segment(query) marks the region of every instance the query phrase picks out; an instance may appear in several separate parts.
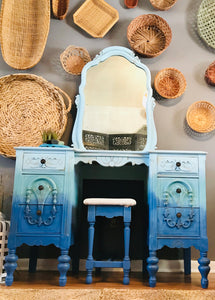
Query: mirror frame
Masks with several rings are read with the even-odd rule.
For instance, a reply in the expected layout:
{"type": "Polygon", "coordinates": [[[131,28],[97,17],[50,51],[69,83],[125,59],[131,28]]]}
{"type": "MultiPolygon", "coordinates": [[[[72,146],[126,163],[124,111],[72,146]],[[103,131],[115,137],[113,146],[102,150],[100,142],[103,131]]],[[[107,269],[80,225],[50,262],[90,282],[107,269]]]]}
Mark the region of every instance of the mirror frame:
{"type": "Polygon", "coordinates": [[[76,97],[75,101],[77,108],[77,113],[72,134],[72,145],[75,150],[82,151],[86,151],[93,152],[97,151],[120,152],[126,153],[128,152],[139,153],[146,152],[151,150],[155,150],[157,141],[157,137],[155,125],[154,121],[153,112],[155,105],[155,100],[152,96],[151,79],[151,74],[147,66],[142,63],[139,58],[135,55],[133,51],[125,47],[117,46],[112,46],[104,49],[91,61],[86,64],[82,70],[81,77],[81,83],[79,87],[79,93],[76,97]],[[146,81],[147,93],[146,109],[147,131],[147,141],[144,149],[139,151],[117,150],[89,150],[84,147],[82,136],[83,118],[84,117],[85,101],[84,89],[86,84],[86,78],[87,72],[90,68],[95,66],[112,56],[121,56],[128,60],[136,66],[142,69],[146,72],[146,76],[147,82],[146,81]]]}

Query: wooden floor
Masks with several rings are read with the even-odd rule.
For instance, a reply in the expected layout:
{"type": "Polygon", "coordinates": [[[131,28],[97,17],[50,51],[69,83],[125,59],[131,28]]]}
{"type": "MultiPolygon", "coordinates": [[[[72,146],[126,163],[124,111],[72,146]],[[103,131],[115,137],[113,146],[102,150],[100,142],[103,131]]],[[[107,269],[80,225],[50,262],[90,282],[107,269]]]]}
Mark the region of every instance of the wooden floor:
{"type": "MultiPolygon", "coordinates": [[[[93,283],[90,285],[85,284],[85,272],[80,272],[79,275],[73,275],[68,272],[67,282],[66,286],[62,288],[58,286],[58,272],[39,271],[35,273],[29,273],[26,271],[15,271],[14,278],[14,284],[10,287],[6,287],[3,283],[0,287],[0,289],[8,289],[12,288],[19,289],[50,289],[54,288],[65,289],[84,289],[88,288],[97,289],[109,288],[122,289],[151,289],[148,284],[147,278],[143,278],[140,272],[130,274],[130,284],[126,286],[122,284],[123,275],[122,272],[102,272],[98,275],[94,275],[93,279],[93,283]]],[[[201,278],[199,273],[193,273],[190,275],[184,276],[184,273],[161,273],[157,272],[157,282],[156,289],[166,289],[189,290],[202,290],[200,282],[201,278]]],[[[215,273],[211,273],[208,277],[209,281],[209,285],[208,290],[215,290],[215,273]]]]}

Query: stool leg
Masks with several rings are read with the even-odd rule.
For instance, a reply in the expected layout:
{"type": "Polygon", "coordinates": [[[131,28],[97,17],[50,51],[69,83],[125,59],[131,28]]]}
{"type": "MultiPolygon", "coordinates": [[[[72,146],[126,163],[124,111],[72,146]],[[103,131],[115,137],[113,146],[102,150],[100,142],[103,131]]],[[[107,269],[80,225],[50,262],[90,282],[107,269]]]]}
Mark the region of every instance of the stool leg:
{"type": "Polygon", "coordinates": [[[124,246],[125,254],[123,262],[123,267],[124,273],[123,284],[127,285],[129,284],[129,280],[130,264],[129,252],[130,240],[130,222],[124,222],[124,246]]]}
{"type": "Polygon", "coordinates": [[[15,270],[17,267],[17,262],[18,256],[16,254],[16,248],[12,249],[9,249],[8,255],[6,256],[5,261],[6,262],[4,266],[5,269],[7,274],[5,282],[6,286],[11,286],[13,282],[14,276],[13,278],[13,274],[15,270]]]}
{"type": "Polygon", "coordinates": [[[87,284],[91,284],[92,282],[92,275],[94,259],[93,258],[93,249],[94,237],[95,227],[94,229],[95,222],[89,222],[88,237],[88,257],[86,263],[87,274],[86,281],[87,284]]]}

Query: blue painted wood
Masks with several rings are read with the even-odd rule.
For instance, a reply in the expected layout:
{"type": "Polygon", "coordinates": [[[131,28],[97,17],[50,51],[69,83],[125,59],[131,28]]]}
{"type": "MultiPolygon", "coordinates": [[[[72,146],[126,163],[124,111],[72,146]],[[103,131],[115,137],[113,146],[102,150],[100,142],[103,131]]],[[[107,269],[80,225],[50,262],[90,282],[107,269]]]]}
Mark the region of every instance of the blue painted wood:
{"type": "Polygon", "coordinates": [[[92,272],[94,267],[100,267],[98,268],[106,267],[119,268],[123,268],[124,274],[123,280],[123,284],[128,285],[129,283],[130,261],[129,253],[130,239],[130,233],[131,211],[131,207],[127,207],[115,205],[88,205],[88,216],[87,216],[89,224],[88,233],[88,255],[86,263],[86,268],[87,272],[86,281],[87,285],[92,283],[92,272]],[[95,226],[96,216],[103,216],[108,218],[112,218],[118,216],[122,216],[124,224],[124,257],[123,261],[98,261],[94,260],[93,255],[93,250],[95,226]]]}
{"type": "MultiPolygon", "coordinates": [[[[71,231],[72,219],[72,209],[75,200],[74,165],[74,152],[71,148],[63,147],[56,147],[50,148],[42,147],[35,148],[29,147],[17,148],[14,187],[11,220],[11,224],[8,242],[9,253],[6,259],[5,269],[7,273],[6,281],[6,285],[11,285],[13,281],[13,273],[17,267],[16,260],[18,259],[15,254],[16,248],[24,243],[31,246],[46,246],[52,244],[61,249],[61,256],[58,258],[59,262],[58,267],[60,274],[59,284],[63,287],[66,283],[66,272],[68,271],[70,258],[68,255],[68,249],[73,243],[73,232],[71,231]]],[[[36,257],[31,257],[30,271],[36,271],[36,257]]]]}
{"type": "Polygon", "coordinates": [[[190,275],[191,273],[191,248],[185,248],[184,251],[184,274],[186,275],[190,275]]]}
{"type": "Polygon", "coordinates": [[[188,249],[184,251],[185,274],[190,274],[190,251],[189,247],[193,246],[200,251],[199,268],[202,277],[201,284],[203,288],[207,288],[208,284],[207,276],[209,272],[209,259],[207,258],[208,244],[206,220],[206,199],[205,176],[205,161],[206,153],[202,152],[187,152],[155,151],[150,153],[149,158],[149,176],[148,191],[149,213],[149,233],[148,237],[149,251],[149,256],[147,260],[148,265],[147,268],[150,276],[149,283],[152,288],[156,285],[156,273],[158,269],[158,260],[156,257],[156,250],[160,249],[164,246],[188,249]]]}

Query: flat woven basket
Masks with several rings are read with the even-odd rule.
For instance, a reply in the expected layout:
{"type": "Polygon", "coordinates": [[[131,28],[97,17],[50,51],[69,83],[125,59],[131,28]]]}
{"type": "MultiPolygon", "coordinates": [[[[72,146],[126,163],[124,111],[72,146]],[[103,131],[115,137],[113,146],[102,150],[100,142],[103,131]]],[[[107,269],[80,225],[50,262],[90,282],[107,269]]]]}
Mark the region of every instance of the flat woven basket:
{"type": "Polygon", "coordinates": [[[175,4],[177,0],[150,0],[151,5],[158,10],[159,10],[163,11],[168,10],[175,4]]]}
{"type": "Polygon", "coordinates": [[[191,129],[197,132],[202,133],[208,133],[214,130],[215,128],[215,107],[214,105],[207,101],[198,101],[194,103],[188,108],[186,115],[186,119],[188,124],[191,129]]]}
{"type": "Polygon", "coordinates": [[[43,55],[49,31],[50,21],[50,1],[42,0],[2,0],[1,11],[1,28],[0,32],[1,48],[3,58],[8,65],[16,69],[27,69],[32,67],[38,63],[43,55]]]}
{"type": "Polygon", "coordinates": [[[140,54],[146,57],[154,57],[159,55],[168,47],[170,43],[172,38],[172,34],[171,29],[168,24],[164,19],[157,15],[151,14],[147,14],[136,17],[132,20],[128,27],[127,32],[127,37],[130,44],[131,48],[140,54]]]}
{"type": "Polygon", "coordinates": [[[158,72],[155,77],[154,82],[154,87],[158,94],[165,98],[169,99],[173,99],[178,97],[182,95],[184,92],[186,88],[186,80],[183,74],[178,70],[174,68],[165,68],[158,72]]]}
{"type": "Polygon", "coordinates": [[[52,11],[55,17],[61,20],[63,20],[66,16],[68,11],[69,5],[69,0],[52,0],[52,11]]]}
{"type": "Polygon", "coordinates": [[[76,75],[80,75],[83,68],[85,64],[89,62],[91,59],[91,58],[88,52],[85,48],[74,46],[70,45],[72,46],[68,46],[65,50],[60,56],[60,60],[63,67],[65,71],[71,74],[76,75]]]}
{"type": "Polygon", "coordinates": [[[67,114],[71,108],[71,99],[66,93],[43,78],[36,75],[28,74],[13,74],[0,78],[0,154],[9,157],[15,157],[15,152],[14,147],[23,146],[39,146],[42,142],[42,133],[49,130],[56,132],[59,139],[63,135],[67,122],[67,114]]]}
{"type": "Polygon", "coordinates": [[[212,86],[215,86],[215,61],[210,64],[205,72],[205,79],[208,84],[212,86]]]}
{"type": "Polygon", "coordinates": [[[200,5],[197,15],[197,27],[199,35],[209,47],[215,48],[215,1],[213,0],[203,0],[200,5]]]}

